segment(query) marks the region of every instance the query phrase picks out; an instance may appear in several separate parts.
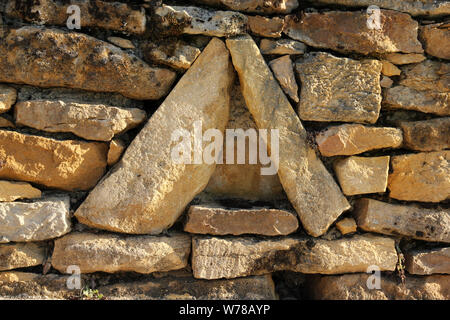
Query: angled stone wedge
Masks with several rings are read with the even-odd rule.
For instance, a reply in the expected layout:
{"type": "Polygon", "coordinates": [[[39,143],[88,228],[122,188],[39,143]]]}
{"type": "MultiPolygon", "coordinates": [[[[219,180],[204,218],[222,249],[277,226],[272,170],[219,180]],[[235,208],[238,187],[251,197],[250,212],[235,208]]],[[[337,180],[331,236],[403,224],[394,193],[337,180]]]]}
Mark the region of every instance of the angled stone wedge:
{"type": "Polygon", "coordinates": [[[215,163],[187,164],[175,163],[171,157],[174,147],[180,143],[170,139],[175,130],[186,130],[192,133],[192,129],[196,121],[202,121],[203,131],[212,128],[223,132],[228,121],[230,97],[229,92],[233,79],[233,75],[228,52],[223,42],[213,38],[193,65],[185,74],[128,148],[120,161],[96,187],[74,214],[79,221],[90,226],[102,229],[133,234],[158,234],[170,227],[181,214],[188,203],[205,188],[215,168],[215,163]]]}
{"type": "Polygon", "coordinates": [[[308,145],[306,132],[284,93],[265,62],[257,46],[251,37],[247,35],[234,38],[227,39],[227,47],[229,48],[234,66],[238,73],[242,88],[243,95],[249,110],[253,117],[259,129],[279,129],[279,160],[278,175],[287,195],[297,212],[304,227],[309,234],[316,237],[325,233],[329,227],[342,212],[350,208],[349,203],[330,174],[316,155],[315,151],[308,145]]]}

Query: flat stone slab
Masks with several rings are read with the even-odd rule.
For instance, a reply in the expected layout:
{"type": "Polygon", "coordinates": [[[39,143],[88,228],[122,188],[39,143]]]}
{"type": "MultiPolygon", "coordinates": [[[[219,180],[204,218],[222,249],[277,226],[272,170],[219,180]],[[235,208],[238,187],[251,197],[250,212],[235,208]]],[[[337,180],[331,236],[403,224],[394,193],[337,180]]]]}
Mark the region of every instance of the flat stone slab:
{"type": "Polygon", "coordinates": [[[381,107],[381,97],[380,74],[383,65],[379,60],[369,59],[359,61],[347,58],[340,58],[324,52],[307,54],[296,62],[296,71],[300,78],[301,84],[300,102],[298,106],[299,119],[311,121],[333,121],[368,123],[376,123],[381,107]]]}
{"type": "Polygon", "coordinates": [[[43,264],[46,258],[46,247],[44,244],[32,243],[15,243],[13,244],[4,244],[0,245],[0,257],[3,259],[0,259],[0,271],[10,270],[20,268],[35,266],[43,264]]]}
{"type": "Polygon", "coordinates": [[[345,195],[352,195],[374,193],[382,193],[386,191],[388,181],[389,163],[390,156],[374,157],[359,157],[353,156],[347,158],[338,160],[334,162],[334,169],[341,187],[345,195]]]}
{"type": "Polygon", "coordinates": [[[139,100],[160,99],[169,91],[176,77],[175,72],[163,68],[151,67],[138,58],[123,51],[119,48],[111,44],[81,33],[35,27],[23,27],[19,29],[9,29],[5,27],[0,27],[0,56],[6,58],[0,60],[0,82],[21,83],[41,87],[66,87],[98,92],[116,92],[130,98],[139,100]],[[39,52],[39,56],[32,53],[39,52]]]}
{"type": "Polygon", "coordinates": [[[406,252],[405,257],[405,267],[409,274],[415,274],[420,275],[443,274],[450,274],[450,247],[443,247],[445,248],[427,249],[416,249],[406,252]]]}
{"type": "MultiPolygon", "coordinates": [[[[425,51],[428,54],[439,58],[444,59],[450,60],[450,25],[445,23],[439,23],[437,24],[433,24],[422,26],[420,29],[420,36],[423,40],[425,51]]],[[[449,15],[450,13],[450,4],[448,4],[449,8],[449,15]]]]}
{"type": "Polygon", "coordinates": [[[70,212],[69,214],[70,201],[69,197],[62,197],[58,198],[49,198],[30,203],[16,202],[0,202],[0,243],[15,242],[22,242],[39,241],[51,239],[59,237],[71,231],[70,212]]]}
{"type": "Polygon", "coordinates": [[[279,17],[275,17],[271,18],[260,16],[248,16],[248,22],[249,28],[252,34],[263,37],[277,38],[281,37],[282,32],[284,24],[284,19],[279,17]]]}
{"type": "Polygon", "coordinates": [[[400,122],[399,125],[403,132],[403,146],[408,149],[420,151],[437,151],[450,148],[450,117],[446,117],[442,118],[438,118],[429,120],[400,122]]]}
{"type": "Polygon", "coordinates": [[[16,124],[31,127],[40,130],[50,132],[70,132],[87,140],[110,141],[113,137],[137,126],[146,119],[146,114],[144,110],[133,108],[121,108],[98,104],[87,104],[72,102],[65,102],[61,100],[52,101],[50,100],[19,101],[14,107],[16,124]]]}
{"type": "Polygon", "coordinates": [[[52,257],[52,266],[62,273],[68,273],[67,268],[72,265],[77,265],[80,269],[81,273],[104,272],[111,273],[122,271],[131,271],[146,274],[158,271],[167,271],[181,269],[187,266],[191,245],[190,246],[191,239],[189,235],[178,233],[170,234],[170,236],[159,237],[155,236],[126,236],[111,234],[72,233],[54,241],[55,245],[52,257]]]}
{"type": "Polygon", "coordinates": [[[169,95],[129,146],[121,159],[101,182],[96,187],[76,211],[75,215],[80,222],[95,228],[133,234],[158,234],[170,227],[183,212],[188,203],[205,188],[215,169],[215,162],[209,164],[203,161],[195,165],[189,151],[189,159],[184,163],[177,158],[172,157],[175,147],[180,144],[179,139],[173,142],[172,137],[176,130],[186,130],[192,134],[197,121],[201,122],[202,130],[217,129],[223,133],[228,120],[230,99],[229,93],[233,80],[228,52],[223,42],[215,37],[208,45],[192,66],[183,76],[169,95]]]}
{"type": "Polygon", "coordinates": [[[233,64],[239,76],[243,95],[247,106],[255,121],[257,127],[272,130],[279,129],[279,150],[278,175],[285,191],[290,201],[296,210],[306,231],[313,236],[319,236],[325,233],[329,227],[342,212],[350,208],[348,201],[343,195],[333,178],[316,155],[314,150],[307,144],[307,133],[266,63],[253,39],[249,36],[242,36],[234,38],[227,39],[227,46],[231,53],[233,64]],[[324,202],[324,197],[329,200],[324,202]]]}
{"type": "Polygon", "coordinates": [[[275,14],[276,13],[289,13],[298,7],[300,1],[296,0],[282,0],[276,1],[254,0],[244,0],[246,1],[238,0],[196,0],[194,1],[206,5],[215,6],[219,5],[224,6],[232,10],[239,11],[255,13],[275,14]]]}
{"type": "Polygon", "coordinates": [[[0,130],[0,160],[2,164],[0,168],[0,179],[21,180],[43,185],[52,188],[67,190],[87,190],[93,187],[104,174],[106,167],[107,144],[98,142],[87,142],[72,140],[59,140],[24,134],[12,131],[0,130]]]}
{"type": "Polygon", "coordinates": [[[20,199],[26,199],[41,198],[41,192],[39,189],[32,187],[29,183],[23,182],[17,182],[4,180],[0,180],[0,202],[7,202],[14,201],[20,199]]]}
{"type": "Polygon", "coordinates": [[[17,96],[17,91],[15,88],[2,84],[0,84],[0,114],[9,111],[14,103],[15,103],[17,96]]]}
{"type": "Polygon", "coordinates": [[[368,14],[364,11],[337,11],[305,13],[298,17],[294,15],[285,16],[285,26],[283,32],[291,38],[305,43],[310,46],[320,48],[326,48],[345,53],[354,52],[364,54],[387,53],[393,52],[416,53],[423,53],[422,44],[418,40],[418,23],[407,14],[395,11],[387,10],[380,10],[380,23],[383,27],[379,30],[375,29],[369,29],[367,25],[368,14]]]}
{"type": "Polygon", "coordinates": [[[280,85],[286,94],[293,100],[298,103],[299,102],[298,91],[298,87],[295,76],[293,66],[292,60],[290,58],[288,54],[279,58],[273,60],[268,63],[271,68],[280,85]]]}
{"type": "Polygon", "coordinates": [[[268,39],[261,39],[260,46],[261,53],[267,55],[299,55],[303,54],[306,50],[306,45],[301,42],[289,39],[280,39],[276,40],[268,39]]]}
{"type": "Polygon", "coordinates": [[[327,128],[316,136],[316,140],[319,150],[322,155],[327,157],[339,155],[350,155],[359,154],[371,150],[387,148],[397,148],[401,146],[403,139],[401,130],[396,128],[384,127],[373,127],[356,124],[344,124],[346,125],[332,126],[327,128]]]}
{"type": "Polygon", "coordinates": [[[367,282],[372,283],[371,275],[366,273],[358,273],[356,274],[347,274],[343,275],[315,277],[308,282],[308,291],[312,293],[310,299],[321,300],[448,300],[450,293],[450,276],[444,275],[438,275],[421,277],[413,276],[406,276],[405,285],[400,282],[396,276],[381,274],[380,283],[380,289],[369,289],[367,282]]]}
{"type": "Polygon", "coordinates": [[[189,69],[192,64],[201,52],[201,50],[182,41],[171,41],[169,42],[165,42],[162,44],[150,43],[146,43],[143,47],[143,52],[146,58],[147,59],[153,62],[163,64],[179,70],[185,70],[189,69]]]}
{"type": "Polygon", "coordinates": [[[427,152],[395,156],[391,157],[391,165],[392,171],[389,175],[388,187],[390,191],[389,196],[399,200],[429,202],[439,202],[450,198],[450,151],[437,151],[435,152],[427,152]]]}
{"type": "Polygon", "coordinates": [[[189,208],[187,219],[184,229],[187,232],[201,234],[222,235],[233,234],[231,235],[256,234],[271,236],[286,235],[298,230],[298,220],[295,214],[285,210],[274,209],[270,208],[260,208],[256,207],[249,209],[245,209],[229,208],[214,206],[214,203],[209,205],[194,205],[189,208]]]}
{"type": "Polygon", "coordinates": [[[391,204],[372,199],[364,198],[356,201],[354,213],[358,227],[366,231],[390,235],[399,235],[409,237],[420,240],[442,242],[450,243],[450,209],[429,209],[423,208],[413,205],[403,205],[391,204]]]}
{"type": "Polygon", "coordinates": [[[286,270],[304,273],[337,274],[342,273],[365,272],[370,265],[377,265],[382,270],[394,270],[397,260],[397,254],[395,248],[395,241],[389,238],[366,234],[335,240],[328,240],[309,238],[285,237],[278,239],[260,239],[249,237],[219,238],[207,237],[193,237],[192,266],[194,277],[205,279],[231,278],[269,273],[276,271],[286,270]]]}

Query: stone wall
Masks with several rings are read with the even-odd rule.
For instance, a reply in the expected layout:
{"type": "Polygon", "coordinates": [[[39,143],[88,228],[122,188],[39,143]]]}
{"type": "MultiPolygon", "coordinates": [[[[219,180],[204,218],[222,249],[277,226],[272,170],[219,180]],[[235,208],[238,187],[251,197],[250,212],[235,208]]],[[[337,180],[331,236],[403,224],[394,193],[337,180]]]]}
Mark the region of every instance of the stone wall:
{"type": "MultiPolygon", "coordinates": [[[[276,0],[111,1],[1,0],[0,11],[0,299],[450,299],[450,1],[416,0],[276,0]],[[278,131],[278,136],[263,137],[278,171],[263,176],[267,163],[251,161],[250,153],[236,147],[213,155],[213,162],[202,159],[191,164],[173,162],[174,132],[180,129],[203,133],[211,129],[222,138],[227,129],[278,131]],[[244,163],[228,164],[226,158],[232,153],[245,156],[244,163]]],[[[204,149],[212,139],[199,142],[204,149]]]]}

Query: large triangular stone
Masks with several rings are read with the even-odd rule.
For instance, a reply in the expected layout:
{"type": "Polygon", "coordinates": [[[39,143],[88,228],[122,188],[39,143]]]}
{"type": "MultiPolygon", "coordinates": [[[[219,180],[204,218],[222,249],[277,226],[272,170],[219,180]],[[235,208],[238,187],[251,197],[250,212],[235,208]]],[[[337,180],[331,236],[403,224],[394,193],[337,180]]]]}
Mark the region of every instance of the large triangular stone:
{"type": "Polygon", "coordinates": [[[332,177],[314,151],[307,143],[307,133],[282,90],[264,60],[256,44],[250,36],[246,35],[228,39],[226,42],[231,54],[234,66],[239,76],[243,94],[248,108],[259,129],[279,129],[279,164],[278,175],[288,197],[295,208],[307,232],[313,236],[319,236],[326,232],[328,228],[342,212],[350,208],[347,200],[332,177]]]}
{"type": "Polygon", "coordinates": [[[93,227],[126,233],[143,234],[157,234],[170,227],[181,214],[188,203],[200,192],[204,189],[215,168],[215,164],[175,164],[171,157],[173,147],[180,142],[171,142],[171,134],[178,129],[186,129],[192,133],[194,122],[201,120],[203,132],[210,128],[218,129],[223,132],[227,123],[229,114],[229,90],[233,80],[233,74],[228,52],[223,42],[215,37],[208,45],[193,65],[185,74],[128,148],[122,159],[96,187],[78,209],[75,214],[79,221],[93,227]]]}

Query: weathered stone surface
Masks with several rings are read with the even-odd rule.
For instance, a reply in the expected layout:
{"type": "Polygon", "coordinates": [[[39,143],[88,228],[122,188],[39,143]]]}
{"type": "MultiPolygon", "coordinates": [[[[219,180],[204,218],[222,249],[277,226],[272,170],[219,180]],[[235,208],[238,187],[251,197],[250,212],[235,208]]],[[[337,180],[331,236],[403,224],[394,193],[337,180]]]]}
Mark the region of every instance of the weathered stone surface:
{"type": "Polygon", "coordinates": [[[17,96],[17,90],[14,88],[6,85],[0,84],[0,113],[3,113],[9,111],[14,103],[15,103],[17,96]]]}
{"type": "Polygon", "coordinates": [[[423,275],[438,274],[450,274],[450,247],[443,247],[445,248],[427,249],[417,249],[406,252],[405,257],[405,266],[408,273],[413,274],[423,275]]]}
{"type": "Polygon", "coordinates": [[[450,198],[450,151],[438,151],[434,152],[402,155],[392,157],[391,166],[393,171],[389,176],[388,187],[390,191],[389,197],[401,200],[429,202],[439,202],[450,198]]]}
{"type": "MultiPolygon", "coordinates": [[[[238,73],[244,98],[258,128],[279,129],[279,152],[278,175],[287,195],[297,212],[304,227],[308,233],[314,236],[321,236],[343,211],[347,210],[350,206],[332,177],[307,142],[306,132],[285,95],[266,64],[258,48],[250,36],[243,36],[232,39],[227,39],[227,46],[231,53],[233,64],[238,73]],[[264,95],[259,94],[264,91],[264,95]],[[328,201],[324,202],[325,197],[328,201]]],[[[270,143],[267,144],[270,150],[270,143]]]]}
{"type": "Polygon", "coordinates": [[[388,60],[394,64],[399,65],[409,64],[422,62],[422,61],[426,60],[426,57],[422,54],[418,54],[412,53],[408,54],[396,53],[389,53],[384,56],[386,60],[388,60]]]}
{"type": "Polygon", "coordinates": [[[15,244],[4,244],[0,245],[0,271],[9,270],[40,265],[43,263],[46,257],[46,248],[43,244],[33,243],[17,243],[15,244]]]}
{"type": "Polygon", "coordinates": [[[402,73],[402,77],[398,84],[418,90],[428,90],[443,93],[450,93],[450,63],[446,63],[432,60],[426,60],[420,63],[407,65],[401,67],[402,73]]]}
{"type": "Polygon", "coordinates": [[[428,120],[419,121],[401,122],[399,124],[403,132],[403,146],[411,150],[426,151],[436,151],[450,148],[450,117],[446,117],[444,118],[439,118],[428,120]]]}
{"type": "Polygon", "coordinates": [[[126,148],[126,147],[123,141],[119,139],[114,139],[110,142],[107,157],[107,162],[108,166],[111,166],[117,163],[122,155],[126,148]]]}
{"type": "Polygon", "coordinates": [[[298,93],[298,86],[295,77],[293,69],[293,64],[288,54],[279,58],[272,60],[269,64],[275,76],[283,90],[290,98],[296,102],[299,102],[298,93]]]}
{"type": "Polygon", "coordinates": [[[31,127],[40,130],[50,132],[71,132],[78,136],[88,140],[109,141],[116,135],[124,132],[137,126],[146,119],[146,115],[145,111],[135,108],[121,108],[104,105],[98,105],[73,102],[43,100],[19,101],[15,106],[15,118],[16,124],[31,127]]]}
{"type": "Polygon", "coordinates": [[[67,273],[67,268],[71,265],[75,265],[79,266],[81,273],[104,272],[112,273],[120,271],[131,271],[146,274],[158,271],[167,271],[181,269],[187,266],[191,245],[191,239],[189,235],[178,233],[173,233],[168,236],[160,237],[141,235],[143,236],[126,236],[111,234],[72,233],[54,241],[55,245],[52,257],[52,266],[62,273],[67,273]]]}
{"type": "Polygon", "coordinates": [[[351,233],[353,233],[357,231],[357,226],[356,221],[352,218],[344,218],[336,223],[336,226],[339,231],[344,235],[351,233]]]}
{"type": "Polygon", "coordinates": [[[357,200],[355,207],[354,213],[359,228],[368,231],[391,235],[401,235],[427,241],[450,242],[450,211],[447,209],[426,209],[411,205],[401,205],[391,204],[371,199],[366,198],[357,200]]]}
{"type": "Polygon", "coordinates": [[[248,24],[251,32],[256,35],[264,37],[277,38],[281,37],[282,29],[283,31],[284,20],[283,18],[277,17],[270,18],[259,16],[248,16],[248,24]]]}
{"type": "MultiPolygon", "coordinates": [[[[284,198],[283,188],[277,175],[262,175],[261,171],[263,167],[267,167],[267,165],[262,165],[260,161],[255,164],[251,164],[249,160],[249,153],[245,150],[245,163],[240,164],[235,161],[231,164],[226,164],[226,137],[224,136],[223,164],[217,164],[214,172],[209,181],[205,191],[213,196],[213,198],[236,198],[248,200],[270,201],[284,198]]],[[[232,87],[230,97],[230,119],[227,124],[226,130],[241,129],[245,131],[249,129],[253,129],[257,130],[257,126],[248,110],[243,97],[238,79],[236,79],[235,83],[232,87]]],[[[234,154],[238,155],[238,145],[234,143],[234,154]]]]}
{"type": "Polygon", "coordinates": [[[390,62],[386,60],[382,60],[382,67],[381,72],[383,75],[390,76],[396,76],[401,74],[401,70],[395,66],[395,65],[390,62]]]}
{"type": "Polygon", "coordinates": [[[270,275],[258,276],[234,279],[230,280],[202,280],[196,279],[190,276],[180,277],[171,277],[171,276],[155,279],[116,284],[102,287],[98,290],[108,299],[115,300],[145,300],[149,299],[164,300],[261,300],[273,300],[277,299],[274,283],[270,275]]]}
{"type": "Polygon", "coordinates": [[[414,110],[426,113],[432,113],[443,116],[450,115],[450,93],[444,93],[427,90],[422,91],[400,85],[387,89],[384,96],[383,102],[387,104],[389,108],[396,109],[414,110]]]}
{"type": "Polygon", "coordinates": [[[450,5],[447,1],[424,0],[318,0],[317,3],[336,5],[343,5],[351,7],[362,7],[366,8],[372,5],[375,5],[381,8],[390,9],[408,13],[414,16],[425,16],[436,17],[450,14],[450,5]]]}
{"type": "Polygon", "coordinates": [[[69,290],[67,287],[68,276],[62,276],[54,274],[41,275],[36,273],[16,272],[0,272],[0,296],[4,299],[16,299],[20,300],[27,299],[37,299],[41,300],[54,299],[68,299],[79,298],[78,291],[80,290],[69,290]]]}
{"type": "Polygon", "coordinates": [[[368,16],[366,12],[356,11],[334,11],[318,13],[305,13],[299,18],[294,15],[290,15],[285,18],[285,26],[283,32],[292,38],[304,42],[310,46],[321,48],[328,48],[336,51],[345,53],[354,52],[365,54],[397,52],[412,53],[422,53],[423,51],[421,44],[417,39],[418,27],[418,23],[407,14],[388,10],[381,10],[380,18],[382,27],[381,30],[373,29],[369,29],[367,25],[368,16]]]}
{"type": "Polygon", "coordinates": [[[320,121],[336,121],[368,123],[375,123],[378,119],[381,106],[381,89],[379,81],[382,64],[377,60],[363,60],[359,61],[346,58],[339,58],[327,53],[320,52],[306,55],[304,59],[299,59],[296,64],[296,70],[300,77],[301,85],[300,103],[298,107],[298,112],[301,120],[320,121]]]}
{"type": "Polygon", "coordinates": [[[345,195],[352,195],[374,193],[382,193],[386,191],[388,179],[389,163],[390,156],[374,157],[359,157],[354,156],[335,161],[334,165],[334,169],[341,187],[345,195]]]}
{"type": "Polygon", "coordinates": [[[384,75],[380,81],[380,86],[383,88],[388,88],[392,87],[393,83],[393,82],[389,77],[385,76],[384,75]]]}
{"type": "Polygon", "coordinates": [[[373,127],[356,124],[346,124],[344,125],[328,127],[325,131],[320,132],[316,137],[316,142],[320,151],[323,156],[348,155],[352,155],[362,153],[371,150],[385,148],[396,148],[400,146],[402,142],[402,134],[401,129],[385,127],[373,127]]]}
{"type": "Polygon", "coordinates": [[[60,198],[49,198],[30,203],[16,202],[0,202],[0,243],[3,243],[12,241],[19,242],[38,241],[50,239],[58,237],[70,232],[71,228],[69,209],[70,203],[69,197],[62,197],[60,198]]]}
{"type": "Polygon", "coordinates": [[[298,0],[282,0],[276,1],[270,0],[268,1],[262,0],[200,0],[195,0],[196,2],[208,5],[215,6],[224,6],[232,10],[247,12],[260,13],[272,14],[277,13],[289,13],[299,6],[298,0]]]}
{"type": "Polygon", "coordinates": [[[184,229],[187,232],[200,234],[223,235],[232,234],[230,235],[257,234],[271,236],[286,235],[296,231],[298,227],[298,221],[296,216],[289,211],[277,209],[269,208],[256,207],[248,209],[228,208],[211,204],[209,205],[194,205],[189,208],[187,219],[184,229]]]}
{"type": "MultiPolygon", "coordinates": [[[[145,32],[146,21],[145,12],[142,10],[134,10],[125,3],[116,2],[100,1],[76,1],[76,5],[80,8],[80,24],[82,28],[89,27],[98,27],[110,30],[124,32],[124,33],[141,34],[145,32]]],[[[29,2],[25,3],[20,0],[13,0],[7,2],[5,13],[8,16],[22,19],[28,22],[40,24],[65,26],[70,15],[67,11],[71,3],[52,0],[42,0],[35,2],[29,2]]]]}
{"type": "Polygon", "coordinates": [[[450,59],[450,24],[446,23],[442,23],[438,24],[435,24],[423,26],[420,29],[420,37],[424,44],[425,52],[433,56],[444,59],[450,59]]]}
{"type": "Polygon", "coordinates": [[[6,128],[4,127],[9,128],[7,127],[11,128],[15,128],[15,125],[9,120],[3,117],[0,117],[0,128],[6,128]]]}
{"type": "Polygon", "coordinates": [[[219,37],[231,36],[246,33],[247,25],[248,20],[246,16],[240,13],[231,11],[216,11],[208,10],[196,7],[187,7],[163,5],[163,6],[156,8],[155,13],[161,20],[161,26],[166,29],[174,33],[197,34],[219,37]]]}
{"type": "Polygon", "coordinates": [[[32,187],[29,183],[23,182],[17,182],[2,180],[0,180],[0,201],[7,202],[14,201],[18,199],[26,199],[41,198],[41,192],[39,189],[32,187]]]}
{"type": "Polygon", "coordinates": [[[371,284],[370,274],[363,273],[361,274],[350,274],[334,276],[319,276],[312,278],[308,283],[310,298],[318,300],[448,300],[450,297],[450,276],[441,275],[421,277],[407,276],[404,285],[400,282],[399,278],[391,275],[382,274],[380,280],[380,285],[381,289],[369,289],[367,285],[368,280],[371,284]]]}
{"type": "Polygon", "coordinates": [[[93,227],[114,231],[137,234],[157,234],[170,227],[181,214],[188,203],[205,188],[215,168],[215,163],[188,164],[178,163],[172,157],[173,149],[181,142],[170,139],[175,130],[183,129],[191,132],[196,121],[202,121],[202,131],[212,128],[223,131],[228,120],[229,108],[229,92],[233,79],[228,51],[223,43],[218,39],[212,39],[193,65],[184,75],[128,148],[123,157],[110,173],[96,187],[78,209],[75,214],[79,221],[93,227]]]}
{"type": "Polygon", "coordinates": [[[0,160],[2,164],[0,168],[0,178],[26,181],[44,185],[51,188],[56,188],[66,190],[87,190],[93,187],[105,172],[106,164],[107,145],[103,143],[68,140],[61,141],[44,137],[28,135],[10,131],[0,130],[0,160]]]}
{"type": "Polygon", "coordinates": [[[134,56],[126,53],[113,45],[83,34],[52,29],[33,27],[23,27],[19,29],[9,29],[5,27],[0,27],[0,56],[6,58],[0,60],[0,81],[5,82],[22,83],[42,87],[67,87],[99,92],[117,92],[127,97],[140,100],[153,99],[159,99],[168,92],[176,76],[175,72],[162,68],[150,67],[141,60],[134,56]]]}
{"type": "Polygon", "coordinates": [[[368,265],[378,265],[381,270],[394,270],[397,260],[397,254],[395,250],[395,240],[385,237],[368,235],[356,235],[350,238],[329,241],[321,239],[286,237],[274,240],[258,240],[254,238],[247,238],[239,237],[231,238],[193,237],[193,244],[192,265],[194,277],[206,279],[232,278],[237,277],[262,274],[284,270],[307,273],[335,274],[353,272],[366,272],[368,265]]]}
{"type": "Polygon", "coordinates": [[[197,48],[187,44],[181,41],[176,41],[174,42],[170,42],[158,45],[154,43],[149,43],[144,46],[144,53],[145,57],[151,61],[158,63],[164,64],[174,68],[184,70],[188,69],[198,56],[202,52],[197,48]]]}
{"type": "Polygon", "coordinates": [[[272,55],[286,55],[284,54],[293,55],[299,55],[304,53],[307,47],[302,43],[298,41],[287,39],[272,40],[270,39],[262,39],[260,43],[260,49],[262,54],[272,55]]]}
{"type": "Polygon", "coordinates": [[[135,48],[134,44],[130,40],[118,37],[108,37],[107,40],[113,44],[121,48],[128,49],[135,49],[135,48]]]}

